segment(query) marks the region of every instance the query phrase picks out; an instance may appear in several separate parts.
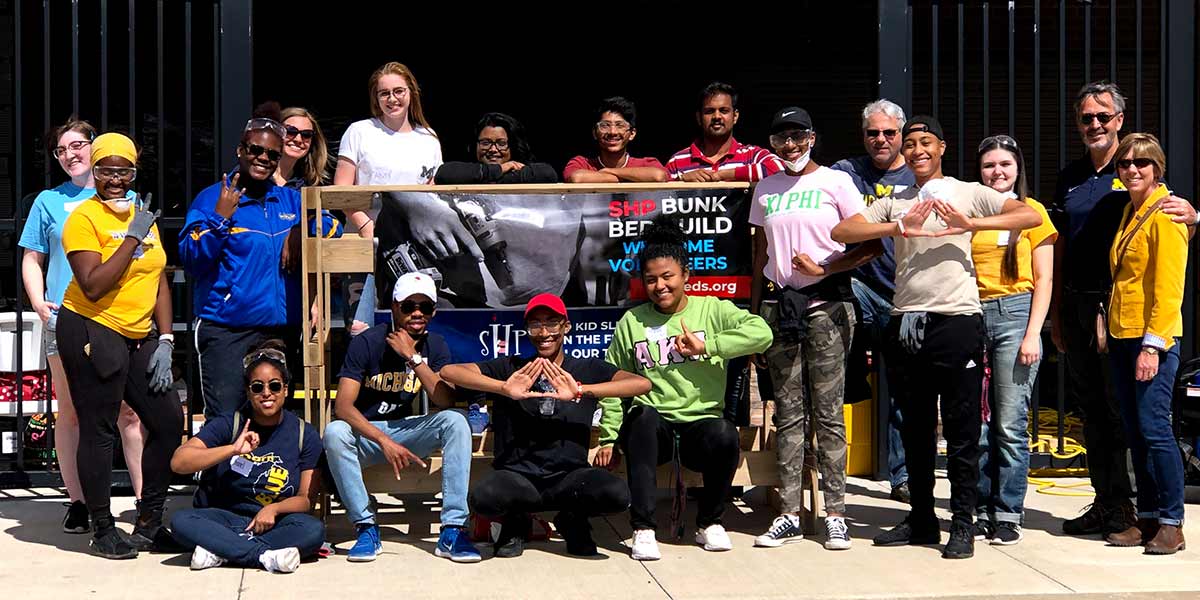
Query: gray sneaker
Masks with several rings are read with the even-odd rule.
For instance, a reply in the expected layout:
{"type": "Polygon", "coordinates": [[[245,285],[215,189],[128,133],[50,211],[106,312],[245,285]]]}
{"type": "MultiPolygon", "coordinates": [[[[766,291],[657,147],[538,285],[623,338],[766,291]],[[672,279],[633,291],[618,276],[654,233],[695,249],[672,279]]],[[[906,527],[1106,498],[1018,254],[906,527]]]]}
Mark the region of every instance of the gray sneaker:
{"type": "Polygon", "coordinates": [[[1022,527],[1018,524],[1009,522],[999,522],[996,527],[995,532],[991,539],[990,544],[995,545],[1006,546],[1015,545],[1020,542],[1023,537],[1022,527]]]}

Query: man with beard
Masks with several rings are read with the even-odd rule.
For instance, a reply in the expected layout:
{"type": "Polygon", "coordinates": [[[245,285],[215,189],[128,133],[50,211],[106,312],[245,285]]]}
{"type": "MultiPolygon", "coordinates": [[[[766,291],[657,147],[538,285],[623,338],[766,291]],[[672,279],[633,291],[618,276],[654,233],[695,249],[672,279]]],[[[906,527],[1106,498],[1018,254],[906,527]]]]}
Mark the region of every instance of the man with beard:
{"type": "Polygon", "coordinates": [[[701,129],[701,136],[688,147],[674,154],[667,164],[667,170],[672,179],[687,182],[739,181],[746,182],[756,182],[783,169],[783,165],[780,159],[764,148],[738,142],[733,136],[732,131],[739,118],[737,106],[738,96],[732,85],[713,81],[700,92],[696,120],[701,129]]]}

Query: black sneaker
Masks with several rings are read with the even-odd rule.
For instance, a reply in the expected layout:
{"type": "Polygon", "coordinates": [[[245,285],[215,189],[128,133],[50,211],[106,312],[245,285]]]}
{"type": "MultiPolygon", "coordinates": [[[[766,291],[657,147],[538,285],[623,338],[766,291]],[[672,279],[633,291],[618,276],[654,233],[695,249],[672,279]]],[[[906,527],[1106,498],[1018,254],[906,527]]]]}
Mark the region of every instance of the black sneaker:
{"type": "Polygon", "coordinates": [[[560,511],[553,521],[556,530],[566,543],[567,553],[574,556],[593,556],[597,554],[597,547],[591,535],[591,527],[589,522],[585,517],[581,517],[565,511],[560,511]]]}
{"type": "Polygon", "coordinates": [[[498,541],[494,547],[494,557],[499,558],[514,558],[523,555],[523,541],[520,536],[512,537],[505,541],[498,541]]]}
{"type": "Polygon", "coordinates": [[[85,504],[81,501],[75,501],[70,503],[62,522],[63,531],[67,533],[80,534],[91,532],[90,516],[85,504]]]}
{"type": "Polygon", "coordinates": [[[976,541],[992,540],[996,533],[997,529],[997,525],[987,518],[978,518],[973,525],[973,536],[976,541]]]}
{"type": "Polygon", "coordinates": [[[93,553],[99,556],[110,559],[132,559],[138,556],[138,549],[130,544],[125,536],[117,529],[111,525],[97,532],[90,542],[90,546],[93,553]]]}
{"type": "Polygon", "coordinates": [[[974,540],[972,529],[969,525],[955,524],[951,527],[949,540],[942,552],[942,557],[946,559],[964,559],[973,557],[974,551],[974,540]]]}
{"type": "Polygon", "coordinates": [[[1110,511],[1099,502],[1095,502],[1087,507],[1086,511],[1080,516],[1063,522],[1063,532],[1069,535],[1089,535],[1102,533],[1110,511]]]}
{"type": "Polygon", "coordinates": [[[922,545],[931,545],[940,543],[940,528],[935,520],[928,524],[914,527],[910,518],[907,518],[897,526],[874,537],[873,544],[877,546],[922,545]]]}
{"type": "Polygon", "coordinates": [[[994,535],[991,539],[991,545],[998,545],[1003,546],[1016,545],[1023,537],[1021,526],[1017,523],[1005,522],[999,522],[996,528],[994,535]]]}
{"type": "Polygon", "coordinates": [[[911,495],[907,481],[900,484],[892,488],[889,497],[892,500],[907,504],[911,504],[911,495]]]}
{"type": "Polygon", "coordinates": [[[170,553],[175,554],[187,552],[188,548],[177,541],[167,527],[159,525],[153,528],[135,528],[132,534],[127,537],[128,542],[142,552],[170,553]]]}

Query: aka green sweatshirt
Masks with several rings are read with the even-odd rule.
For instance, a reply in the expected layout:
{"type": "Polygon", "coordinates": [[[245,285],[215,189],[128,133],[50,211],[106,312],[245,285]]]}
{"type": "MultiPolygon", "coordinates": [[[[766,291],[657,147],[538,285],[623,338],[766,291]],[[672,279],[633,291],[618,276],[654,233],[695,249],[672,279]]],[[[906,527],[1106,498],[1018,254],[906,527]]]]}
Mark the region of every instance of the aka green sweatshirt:
{"type": "MultiPolygon", "coordinates": [[[[669,315],[659,312],[652,303],[646,303],[626,312],[619,322],[606,356],[608,362],[621,369],[644,376],[652,382],[650,393],[633,398],[633,403],[653,407],[670,422],[691,422],[705,418],[722,417],[727,375],[726,364],[728,359],[765,351],[771,345],[773,338],[770,328],[762,318],[738,307],[726,300],[703,296],[688,296],[685,310],[669,315]],[[675,348],[676,338],[682,333],[681,320],[694,333],[705,341],[706,355],[685,359],[675,348]]],[[[616,441],[624,416],[620,399],[609,398],[602,400],[603,412],[600,427],[600,445],[610,445],[616,441]]]]}

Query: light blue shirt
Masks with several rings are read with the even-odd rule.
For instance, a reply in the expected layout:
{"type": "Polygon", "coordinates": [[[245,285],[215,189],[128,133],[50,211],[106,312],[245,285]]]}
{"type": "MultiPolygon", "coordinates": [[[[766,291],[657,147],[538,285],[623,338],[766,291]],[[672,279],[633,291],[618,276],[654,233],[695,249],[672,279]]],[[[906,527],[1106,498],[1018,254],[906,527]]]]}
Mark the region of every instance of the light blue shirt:
{"type": "Polygon", "coordinates": [[[20,237],[19,246],[47,255],[45,300],[57,304],[61,303],[66,289],[73,275],[62,246],[62,233],[65,222],[71,211],[95,195],[95,188],[82,188],[68,181],[52,189],[45,190],[36,197],[20,237]]]}

